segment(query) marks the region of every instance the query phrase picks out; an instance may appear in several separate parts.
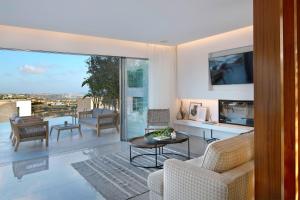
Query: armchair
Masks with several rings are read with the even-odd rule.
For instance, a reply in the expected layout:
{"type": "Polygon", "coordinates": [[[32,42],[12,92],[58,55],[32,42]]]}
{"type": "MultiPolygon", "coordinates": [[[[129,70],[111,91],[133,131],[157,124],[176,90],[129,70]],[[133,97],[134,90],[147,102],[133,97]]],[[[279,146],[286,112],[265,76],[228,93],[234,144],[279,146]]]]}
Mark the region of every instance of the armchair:
{"type": "Polygon", "coordinates": [[[253,133],[249,133],[224,140],[213,142],[208,146],[204,155],[198,158],[186,161],[185,162],[173,159],[165,161],[163,170],[160,170],[150,174],[148,178],[148,186],[150,190],[150,200],[157,200],[161,199],[170,200],[174,199],[181,200],[248,200],[253,198],[254,161],[253,160],[253,133]]]}
{"type": "Polygon", "coordinates": [[[20,117],[22,118],[17,118],[13,121],[11,121],[12,126],[13,130],[13,145],[15,145],[15,151],[17,151],[19,146],[20,142],[36,140],[41,140],[45,139],[47,148],[48,146],[48,132],[49,128],[48,121],[44,121],[40,118],[36,117],[20,117]]]}
{"type": "Polygon", "coordinates": [[[103,129],[112,128],[116,128],[117,132],[119,132],[119,115],[118,113],[111,110],[103,109],[92,109],[94,110],[79,112],[79,123],[82,124],[83,124],[89,127],[97,130],[97,136],[101,135],[100,134],[100,130],[103,129]]]}

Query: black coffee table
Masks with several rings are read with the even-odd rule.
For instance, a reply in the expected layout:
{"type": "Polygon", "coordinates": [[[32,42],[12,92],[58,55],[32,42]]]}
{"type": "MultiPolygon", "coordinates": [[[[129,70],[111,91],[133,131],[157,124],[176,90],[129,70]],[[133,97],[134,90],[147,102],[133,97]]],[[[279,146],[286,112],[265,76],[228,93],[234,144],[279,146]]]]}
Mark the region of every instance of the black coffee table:
{"type": "Polygon", "coordinates": [[[146,134],[144,135],[146,136],[137,137],[130,140],[129,139],[130,147],[130,163],[135,166],[137,167],[150,168],[162,168],[163,165],[158,165],[158,156],[162,156],[165,158],[170,158],[166,155],[170,154],[184,157],[188,159],[190,159],[190,151],[189,136],[183,133],[177,132],[176,130],[176,137],[175,139],[155,140],[151,137],[151,132],[146,134]],[[176,153],[164,153],[163,150],[164,146],[168,145],[169,144],[175,144],[182,143],[186,141],[188,145],[187,150],[188,156],[176,153]],[[151,166],[146,166],[137,164],[133,162],[135,158],[139,157],[142,156],[155,156],[155,165],[151,166]],[[133,156],[132,155],[132,147],[136,148],[149,149],[155,149],[155,153],[143,153],[133,156]]]}

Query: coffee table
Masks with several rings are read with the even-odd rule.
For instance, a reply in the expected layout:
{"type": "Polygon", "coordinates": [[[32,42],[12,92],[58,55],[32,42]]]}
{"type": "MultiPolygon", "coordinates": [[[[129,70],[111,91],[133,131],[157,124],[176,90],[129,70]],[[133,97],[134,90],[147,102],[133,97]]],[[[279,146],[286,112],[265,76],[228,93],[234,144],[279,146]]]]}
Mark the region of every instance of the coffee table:
{"type": "Polygon", "coordinates": [[[51,126],[50,132],[50,136],[51,134],[53,130],[53,129],[57,130],[57,142],[59,139],[60,131],[65,130],[70,130],[72,132],[73,129],[78,129],[81,137],[82,135],[81,128],[80,124],[62,124],[58,125],[55,125],[51,126]]]}
{"type": "Polygon", "coordinates": [[[160,166],[158,163],[158,156],[162,156],[166,158],[170,158],[165,155],[170,154],[177,155],[185,157],[190,160],[190,151],[189,136],[183,133],[177,132],[176,130],[176,137],[175,139],[155,140],[151,137],[150,138],[151,132],[146,134],[144,135],[146,136],[137,137],[130,140],[129,139],[130,147],[130,163],[135,166],[137,167],[150,168],[161,168],[163,167],[162,163],[160,166]],[[164,153],[163,150],[164,146],[165,146],[169,144],[173,144],[184,143],[182,142],[187,142],[187,150],[188,156],[176,153],[164,153]],[[142,156],[155,156],[155,165],[151,166],[140,165],[133,162],[135,158],[140,157],[142,156]],[[136,148],[155,149],[155,153],[143,153],[133,156],[132,155],[132,147],[136,148]]]}

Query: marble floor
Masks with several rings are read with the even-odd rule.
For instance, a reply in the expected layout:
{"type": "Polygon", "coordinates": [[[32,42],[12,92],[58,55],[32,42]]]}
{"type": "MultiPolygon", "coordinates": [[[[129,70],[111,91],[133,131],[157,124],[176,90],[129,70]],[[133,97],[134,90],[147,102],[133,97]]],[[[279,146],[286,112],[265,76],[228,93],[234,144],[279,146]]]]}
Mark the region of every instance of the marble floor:
{"type": "Polygon", "coordinates": [[[89,151],[99,151],[92,154],[105,154],[120,151],[122,151],[122,148],[128,148],[120,142],[119,142],[115,144],[104,145],[98,148],[81,150],[70,153],[65,153],[41,157],[19,161],[15,161],[9,164],[4,165],[0,167],[0,199],[7,200],[54,200],[64,200],[68,199],[77,200],[94,200],[104,199],[71,165],[71,163],[82,161],[88,159],[91,152],[89,151]]]}
{"type": "MultiPolygon", "coordinates": [[[[18,152],[14,152],[9,139],[9,135],[10,127],[4,124],[0,124],[0,200],[60,200],[64,199],[81,200],[95,200],[104,199],[70,164],[85,160],[94,155],[102,155],[124,151],[128,151],[128,143],[124,142],[120,142],[120,135],[111,129],[103,131],[100,137],[97,137],[95,131],[82,127],[83,138],[75,130],[72,134],[67,131],[62,133],[58,143],[56,140],[56,132],[51,135],[48,149],[41,141],[26,142],[21,143],[18,152]]],[[[199,156],[203,154],[206,144],[201,138],[191,137],[191,151],[193,156],[199,156]]],[[[186,151],[186,143],[174,146],[169,147],[179,151],[186,151]]],[[[50,120],[50,124],[56,124],[60,121],[66,118],[50,120]]],[[[135,199],[139,199],[148,200],[148,193],[135,199]]]]}

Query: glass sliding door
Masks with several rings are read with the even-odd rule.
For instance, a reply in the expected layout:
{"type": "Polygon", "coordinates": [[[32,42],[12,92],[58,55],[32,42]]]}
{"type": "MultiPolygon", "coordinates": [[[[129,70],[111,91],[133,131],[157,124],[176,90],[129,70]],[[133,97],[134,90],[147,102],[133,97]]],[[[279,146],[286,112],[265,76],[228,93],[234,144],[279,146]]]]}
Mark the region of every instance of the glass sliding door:
{"type": "Polygon", "coordinates": [[[123,118],[122,135],[123,133],[122,139],[127,140],[131,138],[139,136],[144,135],[144,130],[147,125],[148,96],[148,60],[144,59],[128,58],[124,58],[123,62],[123,68],[122,72],[123,80],[122,86],[123,85],[122,97],[123,105],[123,118]]]}

